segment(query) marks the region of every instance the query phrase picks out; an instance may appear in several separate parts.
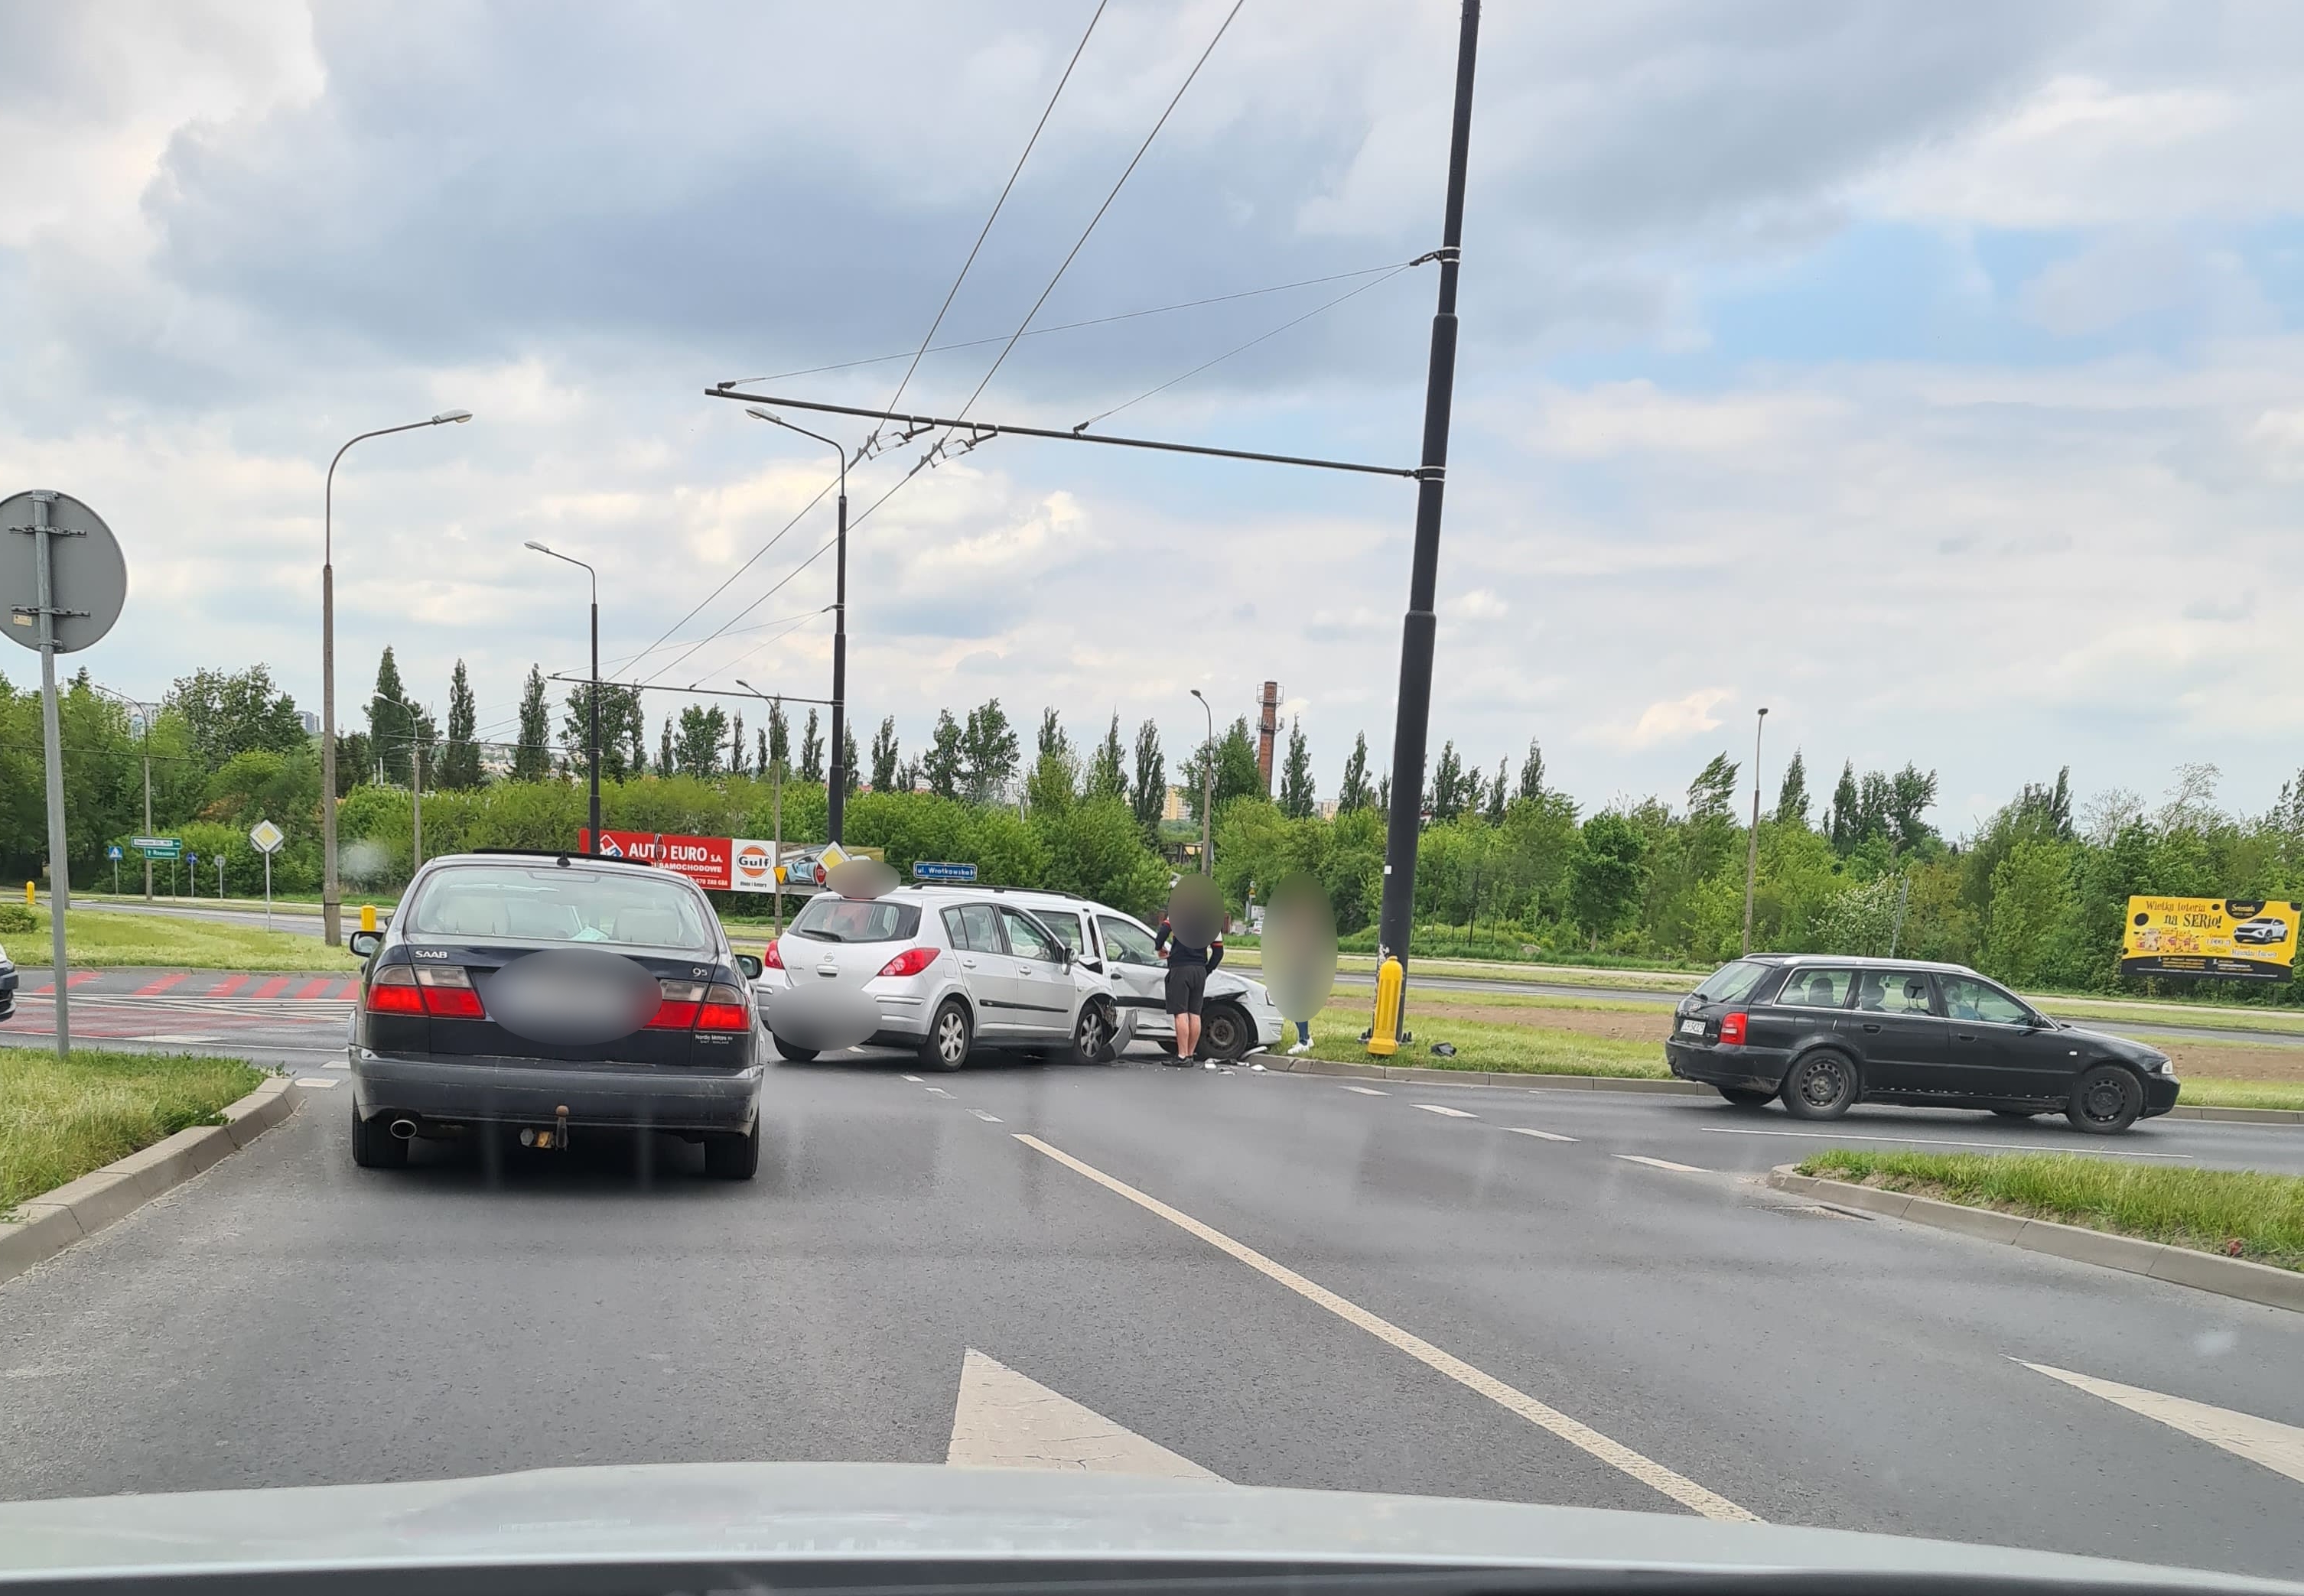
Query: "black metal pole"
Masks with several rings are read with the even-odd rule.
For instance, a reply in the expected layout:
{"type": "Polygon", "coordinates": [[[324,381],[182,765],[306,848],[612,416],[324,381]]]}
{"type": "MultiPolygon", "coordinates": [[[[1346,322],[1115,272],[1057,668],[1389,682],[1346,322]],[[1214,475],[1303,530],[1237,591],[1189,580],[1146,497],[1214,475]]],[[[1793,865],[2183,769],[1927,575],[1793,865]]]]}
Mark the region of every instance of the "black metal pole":
{"type": "Polygon", "coordinates": [[[845,597],[848,543],[848,497],[845,491],[846,455],[843,452],[837,512],[838,519],[833,677],[827,800],[827,839],[834,844],[843,840],[846,773],[844,765],[845,729],[844,714],[845,683],[845,597]]]}
{"type": "Polygon", "coordinates": [[[1414,881],[1426,758],[1435,644],[1436,575],[1458,325],[1456,303],[1479,0],[1463,0],[1437,300],[1433,325],[1410,599],[1403,626],[1379,933],[1379,958],[1388,953],[1406,965],[1412,924],[1414,881]]]}
{"type": "Polygon", "coordinates": [[[591,677],[589,699],[589,817],[590,852],[597,857],[600,853],[602,819],[600,782],[601,779],[600,696],[597,585],[596,577],[590,612],[591,644],[591,677]]]}

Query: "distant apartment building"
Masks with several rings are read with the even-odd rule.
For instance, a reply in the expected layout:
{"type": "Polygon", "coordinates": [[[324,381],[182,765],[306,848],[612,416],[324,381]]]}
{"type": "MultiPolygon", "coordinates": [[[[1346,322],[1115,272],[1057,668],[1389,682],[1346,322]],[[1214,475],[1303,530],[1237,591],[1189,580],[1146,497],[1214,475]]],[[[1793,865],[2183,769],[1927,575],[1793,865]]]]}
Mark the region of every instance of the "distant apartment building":
{"type": "Polygon", "coordinates": [[[316,712],[300,710],[296,712],[302,729],[308,736],[319,736],[321,730],[321,718],[316,712]]]}
{"type": "Polygon", "coordinates": [[[1189,817],[1188,800],[1183,788],[1171,784],[1167,788],[1160,818],[1165,822],[1183,820],[1189,817]]]}

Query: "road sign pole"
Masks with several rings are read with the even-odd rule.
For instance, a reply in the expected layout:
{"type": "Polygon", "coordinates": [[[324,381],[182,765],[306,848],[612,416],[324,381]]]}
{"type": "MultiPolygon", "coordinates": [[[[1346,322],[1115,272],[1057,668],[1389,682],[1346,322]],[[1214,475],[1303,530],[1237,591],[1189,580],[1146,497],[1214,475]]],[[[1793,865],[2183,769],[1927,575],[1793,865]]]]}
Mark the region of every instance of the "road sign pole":
{"type": "Polygon", "coordinates": [[[266,915],[265,925],[268,933],[272,928],[272,874],[270,866],[271,856],[268,852],[264,855],[266,915]]]}
{"type": "Polygon", "coordinates": [[[53,989],[55,1020],[55,1051],[60,1060],[70,1051],[69,979],[66,939],[69,882],[60,731],[55,681],[55,610],[52,552],[53,539],[60,535],[52,524],[52,497],[36,495],[31,503],[31,533],[35,545],[42,685],[42,716],[49,857],[53,989]]]}

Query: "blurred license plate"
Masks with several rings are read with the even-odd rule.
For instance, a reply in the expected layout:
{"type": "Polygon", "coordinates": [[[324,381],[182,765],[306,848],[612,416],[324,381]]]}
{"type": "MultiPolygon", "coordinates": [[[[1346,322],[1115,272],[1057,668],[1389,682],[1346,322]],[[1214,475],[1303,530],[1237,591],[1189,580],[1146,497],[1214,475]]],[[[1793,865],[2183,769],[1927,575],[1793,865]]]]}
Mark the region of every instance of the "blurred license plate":
{"type": "Polygon", "coordinates": [[[1684,1018],[1680,1023],[1679,1029],[1684,1034],[1702,1034],[1707,1027],[1702,1020],[1694,1018],[1684,1018]]]}

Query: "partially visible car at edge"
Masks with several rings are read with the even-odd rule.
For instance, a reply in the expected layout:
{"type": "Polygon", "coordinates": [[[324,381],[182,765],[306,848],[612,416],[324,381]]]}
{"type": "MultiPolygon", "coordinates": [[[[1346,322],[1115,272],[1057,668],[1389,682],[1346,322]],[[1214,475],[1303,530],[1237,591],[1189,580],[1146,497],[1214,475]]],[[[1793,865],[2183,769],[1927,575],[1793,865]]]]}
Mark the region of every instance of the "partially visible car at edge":
{"type": "Polygon", "coordinates": [[[2181,1088],[2168,1055],[2142,1043],[2063,1024],[1966,967],[1922,961],[1811,955],[1754,955],[1725,964],[1677,1005],[1665,1051],[1673,1076],[1714,1085],[1729,1102],[1754,1108],[1779,1097],[1793,1117],[1834,1119],[1859,1102],[1987,1110],[2013,1119],[2062,1111],[2080,1130],[2111,1135],[2175,1106],[2181,1088]]]}

